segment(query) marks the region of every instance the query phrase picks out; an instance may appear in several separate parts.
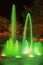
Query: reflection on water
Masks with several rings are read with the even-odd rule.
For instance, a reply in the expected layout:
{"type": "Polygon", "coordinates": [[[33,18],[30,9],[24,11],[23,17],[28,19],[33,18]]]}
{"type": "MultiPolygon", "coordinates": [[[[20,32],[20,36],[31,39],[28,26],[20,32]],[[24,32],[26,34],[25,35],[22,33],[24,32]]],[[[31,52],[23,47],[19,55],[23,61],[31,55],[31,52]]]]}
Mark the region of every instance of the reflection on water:
{"type": "Polygon", "coordinates": [[[27,58],[13,58],[9,57],[11,58],[3,58],[1,62],[0,61],[0,65],[43,65],[42,61],[42,57],[38,57],[30,58],[25,57],[27,58]]]}

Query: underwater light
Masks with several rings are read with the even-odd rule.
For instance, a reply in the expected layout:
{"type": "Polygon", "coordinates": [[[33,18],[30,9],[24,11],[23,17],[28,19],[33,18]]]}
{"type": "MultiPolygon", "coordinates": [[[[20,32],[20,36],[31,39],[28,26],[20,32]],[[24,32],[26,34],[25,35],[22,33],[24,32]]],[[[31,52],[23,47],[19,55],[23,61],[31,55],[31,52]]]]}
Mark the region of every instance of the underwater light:
{"type": "Polygon", "coordinates": [[[6,57],[6,54],[1,54],[2,57],[6,57]]]}

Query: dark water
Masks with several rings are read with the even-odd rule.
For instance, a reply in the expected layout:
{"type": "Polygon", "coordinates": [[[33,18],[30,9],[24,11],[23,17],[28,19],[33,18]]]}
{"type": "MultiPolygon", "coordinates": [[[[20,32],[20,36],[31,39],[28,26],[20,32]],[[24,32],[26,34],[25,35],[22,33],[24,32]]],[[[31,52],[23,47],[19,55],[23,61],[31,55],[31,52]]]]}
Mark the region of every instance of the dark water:
{"type": "Polygon", "coordinates": [[[16,58],[11,57],[7,58],[2,58],[2,61],[0,58],[0,65],[43,65],[43,58],[41,57],[28,58],[27,57],[21,58],[16,58]]]}

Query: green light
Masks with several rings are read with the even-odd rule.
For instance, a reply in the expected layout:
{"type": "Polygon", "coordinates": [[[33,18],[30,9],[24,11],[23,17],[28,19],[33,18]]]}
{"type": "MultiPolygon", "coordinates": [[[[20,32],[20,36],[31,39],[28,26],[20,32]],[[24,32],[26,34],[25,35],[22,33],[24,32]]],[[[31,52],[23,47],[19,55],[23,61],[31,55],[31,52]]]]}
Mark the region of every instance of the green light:
{"type": "Polygon", "coordinates": [[[11,32],[12,38],[16,40],[16,10],[15,5],[12,5],[12,9],[11,20],[11,30],[12,28],[11,32]]]}
{"type": "Polygon", "coordinates": [[[26,36],[27,28],[27,24],[29,24],[30,23],[30,36],[31,40],[30,38],[31,50],[32,50],[33,41],[32,38],[32,22],[30,13],[28,13],[26,17],[26,20],[24,28],[23,38],[22,43],[24,48],[25,44],[26,36]],[[29,23],[28,23],[28,22],[29,22],[29,23]]]}
{"type": "Polygon", "coordinates": [[[34,46],[34,50],[37,55],[42,55],[42,47],[41,42],[36,42],[34,46]]]}
{"type": "Polygon", "coordinates": [[[12,55],[13,46],[13,42],[12,39],[9,39],[6,43],[2,54],[8,55],[12,55]]]}
{"type": "Polygon", "coordinates": [[[42,55],[42,49],[41,42],[33,42],[32,31],[32,22],[30,13],[27,14],[25,23],[23,36],[22,43],[21,45],[20,43],[17,39],[16,41],[16,14],[15,5],[13,5],[12,8],[11,22],[11,38],[8,40],[7,41],[4,48],[2,55],[3,56],[12,56],[18,58],[27,57],[31,57],[32,58],[36,56],[36,55],[40,56],[38,55],[42,55]],[[30,25],[30,42],[26,39],[27,27],[29,21],[30,25]]]}
{"type": "Polygon", "coordinates": [[[7,40],[7,42],[6,43],[2,54],[9,55],[11,55],[15,52],[11,51],[13,50],[13,44],[15,43],[16,39],[16,14],[15,5],[12,5],[12,9],[11,20],[11,31],[12,29],[11,34],[11,39],[7,40]]]}
{"type": "Polygon", "coordinates": [[[29,41],[25,40],[25,45],[23,49],[23,54],[28,54],[29,51],[28,42],[29,41]]]}
{"type": "Polygon", "coordinates": [[[18,41],[17,39],[14,45],[14,50],[13,54],[16,56],[19,56],[20,55],[19,48],[20,50],[20,46],[18,41]]]}

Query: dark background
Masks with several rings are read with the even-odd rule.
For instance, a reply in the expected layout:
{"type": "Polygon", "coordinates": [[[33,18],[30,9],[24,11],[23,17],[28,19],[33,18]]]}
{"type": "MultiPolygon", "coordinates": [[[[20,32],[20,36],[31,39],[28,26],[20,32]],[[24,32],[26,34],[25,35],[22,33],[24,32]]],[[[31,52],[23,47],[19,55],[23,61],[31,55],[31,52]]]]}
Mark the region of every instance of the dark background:
{"type": "Polygon", "coordinates": [[[15,4],[16,5],[17,15],[18,17],[18,14],[20,18],[18,19],[21,19],[20,15],[21,17],[20,13],[22,12],[23,9],[23,6],[26,5],[28,7],[32,6],[31,5],[31,3],[32,5],[34,0],[0,0],[0,16],[7,17],[9,19],[11,15],[11,8],[12,4],[15,4]]]}

